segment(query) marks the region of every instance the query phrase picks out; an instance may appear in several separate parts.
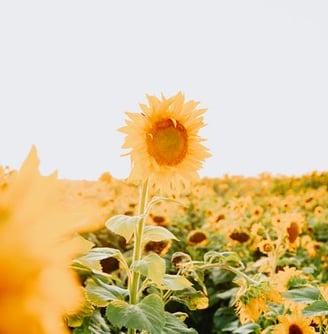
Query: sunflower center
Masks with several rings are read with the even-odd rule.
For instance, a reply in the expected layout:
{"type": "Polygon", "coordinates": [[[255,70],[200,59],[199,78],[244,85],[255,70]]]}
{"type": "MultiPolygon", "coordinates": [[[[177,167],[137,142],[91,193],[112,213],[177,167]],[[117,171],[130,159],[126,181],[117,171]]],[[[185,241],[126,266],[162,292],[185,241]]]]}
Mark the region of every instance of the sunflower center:
{"type": "Polygon", "coordinates": [[[297,223],[294,222],[293,221],[287,229],[289,242],[292,243],[294,243],[299,235],[299,228],[297,223]]]}
{"type": "Polygon", "coordinates": [[[303,330],[297,325],[295,324],[291,324],[289,327],[289,334],[303,334],[303,330]]]}
{"type": "Polygon", "coordinates": [[[148,152],[156,161],[160,165],[174,166],[180,163],[185,157],[187,153],[188,143],[187,131],[183,125],[177,121],[173,122],[171,119],[167,119],[156,122],[148,134],[147,139],[147,146],[148,152]]]}
{"type": "Polygon", "coordinates": [[[190,243],[194,244],[198,244],[207,239],[206,233],[205,235],[203,232],[199,231],[194,233],[190,236],[189,241],[190,243]]]}

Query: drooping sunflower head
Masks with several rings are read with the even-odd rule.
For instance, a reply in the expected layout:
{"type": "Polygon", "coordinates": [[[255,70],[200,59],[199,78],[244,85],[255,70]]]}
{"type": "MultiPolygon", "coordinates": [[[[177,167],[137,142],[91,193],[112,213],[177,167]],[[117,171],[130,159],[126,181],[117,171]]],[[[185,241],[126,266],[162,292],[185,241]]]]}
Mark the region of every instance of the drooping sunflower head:
{"type": "Polygon", "coordinates": [[[160,99],[154,96],[147,96],[149,105],[141,104],[142,113],[126,113],[129,118],[126,122],[126,125],[118,130],[126,134],[125,142],[122,147],[130,150],[129,154],[131,157],[132,167],[131,172],[129,177],[130,181],[140,181],[148,179],[151,185],[163,192],[168,193],[174,191],[179,192],[181,189],[181,185],[188,186],[191,181],[199,178],[198,171],[202,166],[203,160],[210,156],[207,148],[201,143],[205,140],[198,135],[198,132],[205,124],[202,116],[206,109],[197,109],[198,102],[192,101],[185,102],[183,93],[179,93],[169,98],[162,96],[160,99]]]}

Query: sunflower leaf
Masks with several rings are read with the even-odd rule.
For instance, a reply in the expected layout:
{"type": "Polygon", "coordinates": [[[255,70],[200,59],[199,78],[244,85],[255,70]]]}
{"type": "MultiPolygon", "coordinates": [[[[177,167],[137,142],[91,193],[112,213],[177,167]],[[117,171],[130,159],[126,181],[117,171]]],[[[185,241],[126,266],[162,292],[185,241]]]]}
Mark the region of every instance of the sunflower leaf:
{"type": "Polygon", "coordinates": [[[182,290],[175,293],[175,295],[171,296],[170,299],[171,300],[178,302],[187,306],[189,310],[198,310],[205,309],[208,307],[209,303],[209,299],[200,291],[198,291],[191,287],[192,288],[187,288],[182,290]]]}
{"type": "Polygon", "coordinates": [[[311,287],[308,287],[304,288],[294,289],[284,292],[283,295],[284,297],[292,300],[296,302],[305,303],[310,303],[319,299],[320,295],[320,290],[316,288],[311,287]]]}
{"type": "Polygon", "coordinates": [[[142,260],[138,261],[135,262],[132,267],[133,269],[134,270],[139,272],[153,281],[157,284],[161,284],[162,281],[166,270],[165,260],[155,253],[151,253],[143,258],[142,260]]]}
{"type": "Polygon", "coordinates": [[[92,249],[86,254],[76,259],[80,263],[97,261],[105,259],[111,257],[117,258],[121,256],[123,254],[118,249],[106,247],[97,247],[92,249]]]}
{"type": "Polygon", "coordinates": [[[138,304],[129,304],[122,300],[116,300],[109,303],[106,310],[106,317],[113,325],[120,328],[123,327],[136,329],[141,331],[144,330],[151,334],[156,334],[161,333],[165,323],[165,318],[164,303],[158,295],[152,294],[147,296],[138,304]]]}
{"type": "Polygon", "coordinates": [[[144,230],[144,239],[143,237],[144,242],[153,241],[158,241],[167,240],[171,239],[178,240],[174,235],[173,233],[172,233],[167,229],[161,226],[146,226],[144,230]]]}
{"type": "Polygon", "coordinates": [[[136,226],[138,222],[143,217],[139,216],[115,215],[107,220],[105,224],[106,228],[115,233],[124,237],[127,242],[129,242],[133,235],[136,228],[136,226]]]}
{"type": "Polygon", "coordinates": [[[88,280],[87,283],[86,290],[88,299],[94,306],[101,307],[107,306],[110,301],[119,299],[123,299],[128,294],[127,290],[116,286],[103,283],[100,279],[96,282],[93,280],[88,280]]]}
{"type": "Polygon", "coordinates": [[[318,300],[304,308],[302,312],[305,317],[327,316],[328,316],[328,302],[324,300],[318,300]]]}
{"type": "Polygon", "coordinates": [[[187,328],[186,324],[172,314],[168,312],[165,312],[165,325],[161,334],[177,334],[175,333],[184,334],[197,334],[196,330],[191,328],[187,328]]]}
{"type": "Polygon", "coordinates": [[[180,275],[177,275],[165,274],[162,282],[163,286],[169,289],[170,290],[175,291],[182,290],[188,288],[192,286],[192,284],[189,280],[184,277],[180,275]]]}

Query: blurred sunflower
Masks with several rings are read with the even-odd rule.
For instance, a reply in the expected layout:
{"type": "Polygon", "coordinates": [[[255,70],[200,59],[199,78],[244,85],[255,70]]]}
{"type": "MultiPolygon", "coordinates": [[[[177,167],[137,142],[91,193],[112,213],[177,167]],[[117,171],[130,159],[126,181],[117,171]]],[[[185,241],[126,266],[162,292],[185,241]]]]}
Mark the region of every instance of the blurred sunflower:
{"type": "Polygon", "coordinates": [[[206,147],[202,145],[203,139],[199,137],[198,132],[204,125],[202,114],[207,110],[205,109],[196,109],[198,102],[192,101],[185,102],[184,95],[180,92],[174,96],[167,98],[162,95],[161,100],[154,96],[147,96],[149,105],[140,104],[143,113],[126,113],[129,118],[126,122],[126,125],[118,130],[127,135],[124,143],[122,147],[131,150],[128,154],[131,156],[132,167],[129,179],[134,182],[148,179],[150,185],[164,193],[171,193],[174,189],[178,194],[183,186],[189,186],[191,181],[199,179],[198,171],[201,167],[204,159],[209,157],[210,155],[206,147]]]}
{"type": "Polygon", "coordinates": [[[195,230],[190,231],[187,237],[187,243],[192,246],[198,246],[196,247],[206,246],[209,242],[209,236],[207,232],[199,229],[195,230]]]}
{"type": "Polygon", "coordinates": [[[275,287],[277,291],[282,292],[284,292],[299,285],[304,284],[307,282],[304,275],[302,270],[298,270],[294,267],[285,266],[281,271],[280,269],[277,273],[276,272],[272,278],[272,283],[275,287]]]}
{"type": "Polygon", "coordinates": [[[255,322],[259,319],[260,316],[268,311],[268,304],[271,302],[280,302],[280,296],[276,292],[268,281],[264,281],[259,284],[255,285],[249,285],[243,280],[237,280],[236,283],[240,285],[240,289],[237,294],[236,302],[235,306],[241,323],[244,324],[250,321],[255,322]]]}
{"type": "Polygon", "coordinates": [[[297,308],[293,310],[292,314],[289,314],[278,316],[279,323],[273,328],[272,334],[311,334],[315,333],[314,328],[310,325],[312,320],[311,318],[305,318],[302,314],[300,309],[297,308]]]}
{"type": "Polygon", "coordinates": [[[161,241],[148,241],[144,246],[144,252],[147,253],[152,252],[156,253],[161,256],[164,256],[169,250],[171,246],[172,242],[171,240],[163,240],[161,241]]]}
{"type": "Polygon", "coordinates": [[[72,226],[77,218],[64,210],[58,205],[58,191],[56,174],[41,176],[38,171],[39,161],[34,147],[18,172],[11,173],[8,177],[4,176],[0,177],[0,310],[1,317],[0,326],[0,333],[22,334],[65,334],[69,332],[66,328],[63,318],[66,313],[76,311],[81,301],[81,288],[77,277],[69,267],[73,257],[81,251],[80,246],[72,237],[72,226]]]}
{"type": "Polygon", "coordinates": [[[268,308],[266,303],[266,299],[263,297],[253,297],[246,303],[244,303],[240,300],[239,299],[236,305],[236,309],[241,323],[245,324],[250,321],[252,322],[256,322],[261,315],[262,314],[266,312],[267,312],[268,308]]]}

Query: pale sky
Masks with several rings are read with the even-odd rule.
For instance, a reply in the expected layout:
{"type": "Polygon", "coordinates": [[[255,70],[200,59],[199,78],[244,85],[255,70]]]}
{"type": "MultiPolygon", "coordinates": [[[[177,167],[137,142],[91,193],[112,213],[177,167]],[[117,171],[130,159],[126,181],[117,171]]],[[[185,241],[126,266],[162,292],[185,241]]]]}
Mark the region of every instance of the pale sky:
{"type": "Polygon", "coordinates": [[[116,130],[124,125],[125,111],[140,112],[138,104],[146,102],[145,94],[170,96],[182,90],[187,100],[200,100],[200,107],[209,109],[204,118],[208,125],[200,132],[213,156],[205,162],[200,176],[220,177],[225,174],[255,176],[263,172],[288,175],[299,175],[314,171],[328,171],[328,126],[326,120],[328,113],[328,1],[276,0],[269,1],[225,0],[162,0],[101,1],[67,0],[45,1],[45,0],[0,1],[0,164],[18,168],[24,160],[33,144],[37,147],[43,175],[57,170],[61,178],[96,180],[106,170],[117,178],[126,178],[130,170],[130,158],[121,156],[124,136],[116,130]]]}

